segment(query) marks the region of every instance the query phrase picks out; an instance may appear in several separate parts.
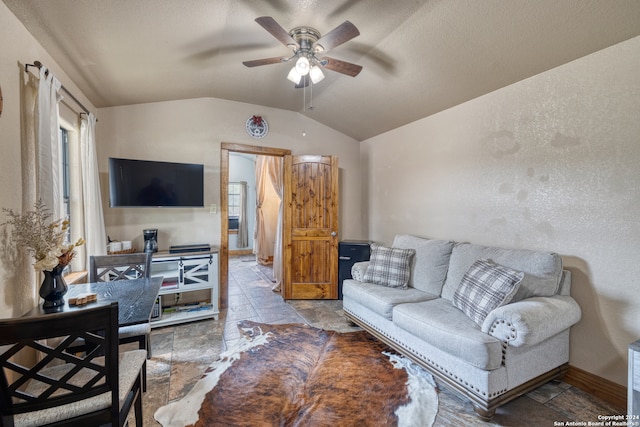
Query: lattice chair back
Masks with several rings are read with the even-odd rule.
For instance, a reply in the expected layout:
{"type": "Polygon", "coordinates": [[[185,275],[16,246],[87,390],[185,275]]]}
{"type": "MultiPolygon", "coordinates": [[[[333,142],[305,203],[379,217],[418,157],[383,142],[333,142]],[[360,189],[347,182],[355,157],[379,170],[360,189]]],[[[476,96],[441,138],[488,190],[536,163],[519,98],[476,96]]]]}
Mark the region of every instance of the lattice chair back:
{"type": "MultiPolygon", "coordinates": [[[[129,279],[150,278],[151,262],[151,253],[137,253],[135,254],[121,254],[101,256],[91,256],[90,261],[89,282],[123,281],[129,279]]],[[[120,327],[119,332],[119,339],[121,344],[137,342],[140,349],[145,350],[149,359],[151,356],[151,326],[149,322],[145,323],[120,327]]],[[[143,386],[143,390],[146,391],[146,364],[142,374],[143,386]]],[[[127,282],[122,282],[125,286],[127,282]]]]}
{"type": "Polygon", "coordinates": [[[90,256],[90,267],[89,278],[90,282],[95,282],[133,279],[150,277],[151,253],[137,253],[135,254],[124,254],[97,256],[90,256]]]}
{"type": "Polygon", "coordinates": [[[118,307],[116,302],[109,305],[102,305],[81,310],[31,317],[0,320],[0,389],[2,393],[0,400],[0,410],[2,417],[1,426],[27,425],[42,426],[63,420],[74,420],[84,425],[119,424],[119,366],[118,343],[118,307]],[[68,350],[78,338],[84,340],[90,349],[85,353],[72,354],[68,350]]]}

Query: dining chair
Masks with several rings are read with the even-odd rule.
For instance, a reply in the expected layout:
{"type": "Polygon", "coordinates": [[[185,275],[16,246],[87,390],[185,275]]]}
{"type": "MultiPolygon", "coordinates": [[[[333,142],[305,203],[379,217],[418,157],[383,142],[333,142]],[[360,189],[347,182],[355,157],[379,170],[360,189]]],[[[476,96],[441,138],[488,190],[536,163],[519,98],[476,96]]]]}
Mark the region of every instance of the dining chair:
{"type": "MultiPolygon", "coordinates": [[[[96,282],[117,281],[140,278],[149,278],[151,267],[151,253],[135,253],[133,254],[124,254],[93,256],[90,257],[90,263],[89,280],[91,283],[96,282]]],[[[151,348],[150,341],[151,327],[150,322],[140,324],[125,326],[119,328],[119,340],[121,344],[137,342],[139,348],[147,351],[147,358],[151,358],[151,348]]],[[[143,390],[146,391],[146,365],[143,374],[143,390]]]]}
{"type": "Polygon", "coordinates": [[[147,252],[142,253],[124,254],[93,256],[90,257],[90,282],[122,280],[149,277],[151,265],[151,254],[147,252]]]}
{"type": "Polygon", "coordinates": [[[35,316],[0,320],[0,425],[8,427],[64,425],[85,426],[109,425],[122,426],[126,424],[131,408],[134,408],[136,426],[142,425],[142,410],[141,373],[147,354],[142,350],[119,352],[118,331],[118,302],[83,309],[35,316]],[[79,339],[91,344],[91,350],[80,353],[69,352],[67,348],[79,339]]]}

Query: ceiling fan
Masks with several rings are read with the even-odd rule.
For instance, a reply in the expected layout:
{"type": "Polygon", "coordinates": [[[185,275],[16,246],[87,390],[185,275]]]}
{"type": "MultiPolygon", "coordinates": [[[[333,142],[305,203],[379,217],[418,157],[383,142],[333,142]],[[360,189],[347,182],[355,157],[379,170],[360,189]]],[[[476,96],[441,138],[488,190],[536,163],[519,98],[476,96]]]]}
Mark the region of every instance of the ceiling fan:
{"type": "Polygon", "coordinates": [[[293,51],[293,55],[289,57],[275,57],[242,62],[245,66],[250,67],[289,62],[295,59],[295,65],[286,77],[298,87],[304,87],[308,85],[310,79],[313,84],[320,82],[324,77],[323,68],[353,77],[357,76],[364,67],[352,63],[325,56],[320,58],[317,56],[350,40],[360,34],[357,28],[351,22],[346,21],[323,36],[316,29],[306,26],[295,27],[288,32],[271,17],[263,16],[254,20],[278,40],[293,51]]]}

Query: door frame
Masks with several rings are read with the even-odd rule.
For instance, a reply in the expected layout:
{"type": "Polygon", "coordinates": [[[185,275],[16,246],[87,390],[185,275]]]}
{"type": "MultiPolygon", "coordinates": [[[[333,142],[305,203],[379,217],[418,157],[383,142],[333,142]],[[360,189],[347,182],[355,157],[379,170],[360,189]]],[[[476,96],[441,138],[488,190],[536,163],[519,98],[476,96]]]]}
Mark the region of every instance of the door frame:
{"type": "Polygon", "coordinates": [[[228,201],[229,167],[229,152],[282,157],[286,155],[290,155],[292,150],[259,146],[222,142],[220,153],[220,202],[221,224],[221,235],[219,253],[219,304],[220,308],[228,308],[228,278],[229,270],[228,266],[229,256],[228,201]]]}

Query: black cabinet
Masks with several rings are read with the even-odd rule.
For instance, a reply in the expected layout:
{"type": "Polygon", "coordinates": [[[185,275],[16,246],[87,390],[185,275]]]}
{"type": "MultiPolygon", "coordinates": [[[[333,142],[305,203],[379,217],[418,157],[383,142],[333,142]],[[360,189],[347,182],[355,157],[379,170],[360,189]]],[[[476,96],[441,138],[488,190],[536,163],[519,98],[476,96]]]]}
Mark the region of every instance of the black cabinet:
{"type": "Polygon", "coordinates": [[[338,298],[342,301],[342,289],[344,280],[352,278],[351,273],[351,268],[355,263],[363,261],[368,261],[370,257],[370,241],[344,241],[339,243],[339,267],[338,271],[339,275],[338,280],[338,298]]]}

